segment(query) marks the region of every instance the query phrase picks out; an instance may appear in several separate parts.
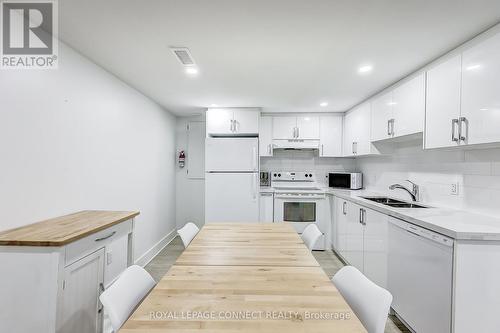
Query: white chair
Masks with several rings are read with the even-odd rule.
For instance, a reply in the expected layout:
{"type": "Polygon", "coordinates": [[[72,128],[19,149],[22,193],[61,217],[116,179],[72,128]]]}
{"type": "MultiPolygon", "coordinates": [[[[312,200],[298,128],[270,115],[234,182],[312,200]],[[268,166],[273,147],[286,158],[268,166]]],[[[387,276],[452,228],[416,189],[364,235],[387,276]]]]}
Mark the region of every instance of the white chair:
{"type": "Polygon", "coordinates": [[[342,295],[360,320],[368,333],[384,333],[385,326],[387,319],[389,310],[393,297],[388,291],[372,282],[366,277],[356,268],[352,266],[345,266],[336,273],[332,279],[332,281],[342,295]]]}
{"type": "Polygon", "coordinates": [[[103,292],[99,298],[105,309],[108,315],[114,332],[117,332],[123,324],[129,317],[135,308],[156,284],[150,274],[141,267],[136,265],[132,265],[125,270],[112,285],[103,292]]]}
{"type": "Polygon", "coordinates": [[[303,241],[309,249],[311,251],[313,247],[322,234],[321,232],[315,224],[309,224],[303,231],[301,236],[303,241]]]}
{"type": "Polygon", "coordinates": [[[190,222],[189,222],[184,225],[184,227],[178,230],[178,233],[185,247],[187,247],[195,236],[196,236],[199,231],[199,229],[194,223],[190,222]]]}

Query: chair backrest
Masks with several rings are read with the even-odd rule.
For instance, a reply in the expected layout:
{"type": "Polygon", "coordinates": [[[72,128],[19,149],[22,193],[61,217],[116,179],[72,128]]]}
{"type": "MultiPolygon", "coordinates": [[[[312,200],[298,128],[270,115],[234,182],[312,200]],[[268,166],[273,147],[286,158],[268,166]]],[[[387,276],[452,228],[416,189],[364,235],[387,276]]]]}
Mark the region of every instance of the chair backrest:
{"type": "Polygon", "coordinates": [[[109,316],[110,321],[114,331],[117,332],[123,324],[129,317],[134,309],[156,284],[150,274],[141,267],[136,265],[132,265],[125,270],[112,285],[103,292],[99,298],[109,316]]]}
{"type": "Polygon", "coordinates": [[[313,247],[322,234],[321,232],[316,225],[317,224],[309,224],[303,231],[302,236],[301,234],[302,239],[306,245],[309,249],[311,251],[313,247]]]}
{"type": "Polygon", "coordinates": [[[384,333],[386,323],[389,310],[393,297],[388,291],[372,282],[366,277],[356,268],[352,266],[345,266],[334,275],[332,281],[342,295],[360,320],[368,333],[384,333]]]}
{"type": "Polygon", "coordinates": [[[179,236],[180,236],[185,247],[187,247],[195,236],[196,236],[199,231],[199,229],[194,223],[190,222],[188,222],[180,229],[178,231],[179,236]]]}

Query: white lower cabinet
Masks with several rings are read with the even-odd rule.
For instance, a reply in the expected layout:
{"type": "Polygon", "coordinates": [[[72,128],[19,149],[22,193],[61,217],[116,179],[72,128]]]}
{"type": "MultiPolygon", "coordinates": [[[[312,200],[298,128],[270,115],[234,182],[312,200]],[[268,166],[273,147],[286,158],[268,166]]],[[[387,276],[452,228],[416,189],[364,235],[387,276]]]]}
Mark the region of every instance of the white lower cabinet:
{"type": "Polygon", "coordinates": [[[356,267],[377,284],[385,288],[387,284],[387,251],[388,217],[381,213],[369,209],[340,198],[335,198],[335,211],[333,215],[332,231],[333,245],[334,250],[349,264],[356,267]]]}
{"type": "Polygon", "coordinates": [[[271,223],[273,222],[274,210],[274,196],[272,192],[261,192],[259,196],[259,220],[260,222],[271,223]]]}
{"type": "Polygon", "coordinates": [[[62,309],[64,321],[62,326],[59,332],[66,332],[93,333],[102,331],[102,309],[98,298],[102,290],[104,290],[104,247],[66,267],[64,273],[63,294],[62,309]]]}

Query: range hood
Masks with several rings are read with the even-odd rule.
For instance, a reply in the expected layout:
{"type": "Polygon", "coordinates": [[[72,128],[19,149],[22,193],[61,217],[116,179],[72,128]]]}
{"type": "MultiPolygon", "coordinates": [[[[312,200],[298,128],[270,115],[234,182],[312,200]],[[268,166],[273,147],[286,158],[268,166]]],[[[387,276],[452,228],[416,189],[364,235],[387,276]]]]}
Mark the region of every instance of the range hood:
{"type": "Polygon", "coordinates": [[[319,148],[319,140],[310,140],[290,139],[286,140],[282,139],[276,139],[274,140],[273,141],[273,149],[294,150],[318,150],[319,148]]]}

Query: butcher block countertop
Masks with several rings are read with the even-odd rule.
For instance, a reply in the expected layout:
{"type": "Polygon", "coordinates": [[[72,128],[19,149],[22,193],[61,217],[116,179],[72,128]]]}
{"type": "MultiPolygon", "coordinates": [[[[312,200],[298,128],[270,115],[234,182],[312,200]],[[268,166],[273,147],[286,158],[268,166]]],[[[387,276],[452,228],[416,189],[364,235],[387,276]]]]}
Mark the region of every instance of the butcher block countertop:
{"type": "Polygon", "coordinates": [[[140,214],[138,211],[95,211],[87,210],[47,220],[2,232],[0,232],[0,245],[21,246],[62,246],[130,219],[140,214]]]}

